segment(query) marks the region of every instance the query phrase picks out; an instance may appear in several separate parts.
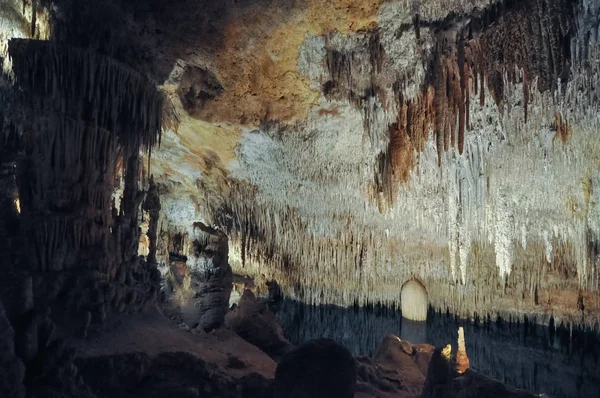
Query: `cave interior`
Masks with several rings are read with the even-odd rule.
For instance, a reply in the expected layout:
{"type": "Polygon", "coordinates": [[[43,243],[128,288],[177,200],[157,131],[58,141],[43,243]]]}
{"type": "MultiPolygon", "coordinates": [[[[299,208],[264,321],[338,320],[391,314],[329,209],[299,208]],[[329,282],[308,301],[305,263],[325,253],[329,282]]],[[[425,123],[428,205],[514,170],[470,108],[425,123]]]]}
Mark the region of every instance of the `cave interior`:
{"type": "Polygon", "coordinates": [[[123,397],[339,398],[346,397],[600,397],[600,1],[594,0],[150,0],[0,0],[0,398],[123,397]]]}

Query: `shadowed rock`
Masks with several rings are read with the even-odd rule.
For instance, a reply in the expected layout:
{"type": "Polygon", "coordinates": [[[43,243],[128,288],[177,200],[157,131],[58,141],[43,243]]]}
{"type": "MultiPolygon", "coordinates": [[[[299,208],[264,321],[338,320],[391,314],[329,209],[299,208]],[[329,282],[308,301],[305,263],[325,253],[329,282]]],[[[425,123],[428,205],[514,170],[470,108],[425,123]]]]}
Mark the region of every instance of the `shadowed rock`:
{"type": "Polygon", "coordinates": [[[251,291],[247,289],[244,292],[239,302],[237,307],[228,314],[225,319],[225,325],[230,328],[243,339],[256,346],[273,358],[281,358],[287,351],[291,345],[288,340],[284,337],[283,330],[276,320],[275,316],[267,307],[266,303],[258,300],[251,291]]]}
{"type": "Polygon", "coordinates": [[[356,381],[356,363],[349,350],[330,339],[317,339],[305,343],[285,355],[277,367],[274,384],[275,398],[350,398],[354,396],[356,381]]]}
{"type": "Polygon", "coordinates": [[[451,347],[448,345],[442,349],[436,348],[432,356],[428,369],[427,378],[423,392],[423,398],[520,398],[536,397],[527,391],[511,388],[496,380],[469,369],[466,370],[464,374],[460,375],[456,370],[456,364],[451,358],[451,347]]]}

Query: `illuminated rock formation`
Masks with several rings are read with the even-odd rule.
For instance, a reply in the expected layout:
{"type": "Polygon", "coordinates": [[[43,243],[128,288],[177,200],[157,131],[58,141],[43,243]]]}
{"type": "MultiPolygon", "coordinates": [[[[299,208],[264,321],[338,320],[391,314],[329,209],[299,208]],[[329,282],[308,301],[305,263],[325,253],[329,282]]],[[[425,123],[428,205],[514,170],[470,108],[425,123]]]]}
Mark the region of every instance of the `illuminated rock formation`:
{"type": "Polygon", "coordinates": [[[170,304],[181,317],[182,321],[190,327],[209,331],[219,327],[224,323],[229,307],[229,301],[232,289],[232,272],[228,262],[228,238],[223,233],[205,225],[200,222],[196,222],[190,234],[179,233],[169,239],[170,266],[168,284],[166,290],[170,304]]]}
{"type": "Polygon", "coordinates": [[[469,359],[467,355],[465,342],[464,329],[463,327],[459,327],[458,332],[458,342],[457,340],[458,345],[456,357],[457,372],[461,374],[465,372],[470,366],[469,359]]]}
{"type": "Polygon", "coordinates": [[[419,282],[415,280],[412,280],[405,283],[402,287],[400,300],[401,304],[402,316],[407,319],[415,321],[425,321],[427,317],[428,305],[427,292],[424,286],[419,282]]]}

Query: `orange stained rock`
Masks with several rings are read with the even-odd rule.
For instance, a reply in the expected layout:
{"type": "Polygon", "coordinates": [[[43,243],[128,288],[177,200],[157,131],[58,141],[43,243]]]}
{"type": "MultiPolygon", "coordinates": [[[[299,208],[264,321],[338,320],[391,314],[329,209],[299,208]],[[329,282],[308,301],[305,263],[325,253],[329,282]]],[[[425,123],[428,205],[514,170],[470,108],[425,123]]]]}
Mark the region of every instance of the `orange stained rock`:
{"type": "Polygon", "coordinates": [[[571,125],[564,120],[560,112],[556,112],[555,115],[554,127],[556,131],[555,137],[554,137],[553,141],[560,139],[564,143],[566,143],[572,134],[572,129],[571,125]]]}
{"type": "Polygon", "coordinates": [[[306,4],[291,8],[280,7],[236,9],[231,10],[232,15],[224,29],[224,39],[212,66],[224,88],[224,92],[208,104],[194,116],[213,122],[224,121],[245,125],[254,125],[267,120],[291,121],[304,118],[321,93],[310,88],[307,79],[298,72],[297,65],[301,48],[308,34],[319,35],[329,31],[348,32],[374,28],[378,9],[383,0],[307,0],[306,4]]]}
{"type": "Polygon", "coordinates": [[[458,347],[456,357],[456,365],[458,373],[464,373],[470,367],[470,363],[469,359],[467,355],[465,342],[464,331],[463,327],[459,327],[458,332],[458,347]]]}

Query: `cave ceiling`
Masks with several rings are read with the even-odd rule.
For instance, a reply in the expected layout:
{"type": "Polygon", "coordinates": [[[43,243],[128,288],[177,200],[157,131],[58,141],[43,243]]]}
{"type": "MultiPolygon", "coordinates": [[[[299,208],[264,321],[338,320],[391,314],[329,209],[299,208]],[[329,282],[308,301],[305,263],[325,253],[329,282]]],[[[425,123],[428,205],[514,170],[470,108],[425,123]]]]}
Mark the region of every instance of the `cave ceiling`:
{"type": "Polygon", "coordinates": [[[509,308],[515,313],[553,314],[580,319],[579,299],[587,304],[586,325],[599,321],[600,232],[599,43],[600,2],[586,0],[534,0],[497,2],[478,0],[257,0],[105,1],[50,0],[37,2],[10,1],[0,8],[3,45],[9,37],[37,37],[92,48],[126,63],[153,79],[171,101],[166,112],[172,123],[162,131],[161,144],[149,156],[150,171],[160,187],[166,229],[189,231],[198,220],[222,229],[230,235],[230,263],[236,272],[278,281],[287,294],[307,301],[343,304],[396,303],[403,283],[417,277],[429,289],[432,306],[464,314],[497,312],[509,308]]]}

